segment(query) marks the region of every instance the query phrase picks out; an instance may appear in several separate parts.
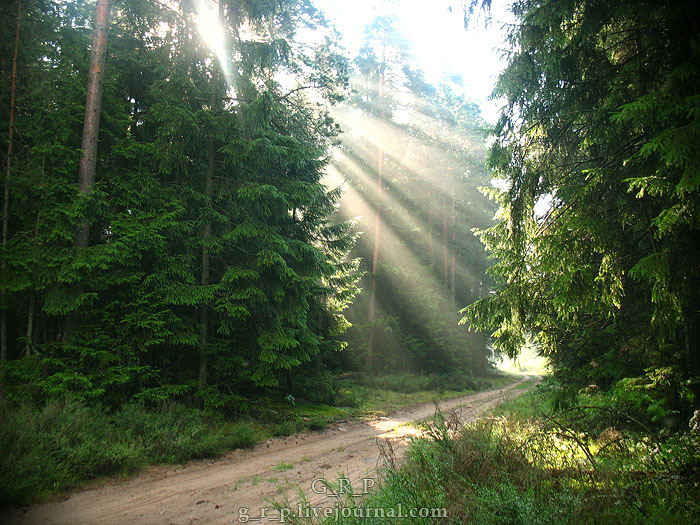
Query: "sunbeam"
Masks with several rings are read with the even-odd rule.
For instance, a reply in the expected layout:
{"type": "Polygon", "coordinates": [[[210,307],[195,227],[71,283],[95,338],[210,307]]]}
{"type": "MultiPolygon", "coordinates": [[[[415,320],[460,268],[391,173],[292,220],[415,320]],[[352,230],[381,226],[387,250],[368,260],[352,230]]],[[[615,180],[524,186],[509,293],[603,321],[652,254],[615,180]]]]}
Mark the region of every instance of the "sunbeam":
{"type": "MultiPolygon", "coordinates": [[[[377,146],[384,150],[387,159],[418,178],[432,189],[441,192],[441,197],[449,198],[455,188],[448,183],[453,179],[444,177],[440,169],[435,169],[442,164],[455,163],[454,150],[475,151],[474,157],[483,156],[483,152],[477,153],[477,145],[470,145],[471,139],[460,134],[456,131],[440,127],[433,117],[425,117],[422,122],[411,122],[411,128],[415,134],[416,129],[426,138],[421,141],[421,150],[408,150],[400,145],[412,139],[415,141],[416,135],[409,134],[409,130],[390,121],[386,121],[369,114],[364,115],[359,134],[357,118],[352,110],[348,111],[343,108],[333,111],[333,116],[344,129],[350,130],[345,140],[354,154],[366,159],[372,159],[376,154],[377,146]]],[[[463,166],[464,176],[468,176],[469,171],[468,166],[463,166]]],[[[482,143],[479,147],[484,148],[482,143]]]]}
{"type": "Polygon", "coordinates": [[[220,21],[221,7],[223,4],[219,3],[218,11],[209,5],[208,0],[197,0],[196,4],[197,10],[197,15],[196,20],[199,32],[209,47],[215,55],[218,61],[226,81],[228,87],[233,87],[229,55],[227,47],[227,41],[224,29],[220,21]]]}
{"type": "MultiPolygon", "coordinates": [[[[381,220],[381,227],[383,234],[382,241],[384,245],[381,251],[383,262],[403,268],[416,273],[420,281],[431,283],[432,293],[438,294],[442,300],[447,301],[449,297],[449,291],[445,290],[439,278],[425,267],[420,255],[415,252],[401,240],[401,236],[397,233],[396,228],[385,220],[381,220]]],[[[344,192],[341,202],[340,212],[344,219],[361,217],[364,221],[366,231],[360,241],[368,251],[372,243],[369,222],[376,212],[376,204],[372,203],[356,188],[351,184],[347,183],[344,187],[344,192]]],[[[344,177],[342,172],[337,165],[329,166],[327,184],[337,185],[344,177]]],[[[427,244],[426,225],[422,222],[418,222],[420,230],[412,230],[414,234],[420,234],[422,244],[427,244]]],[[[456,271],[470,278],[476,277],[473,271],[458,262],[456,271]]],[[[401,209],[407,212],[392,196],[385,192],[384,199],[397,209],[401,209]]],[[[401,283],[397,282],[395,278],[389,277],[398,293],[401,293],[401,283]]],[[[447,247],[448,259],[452,258],[453,252],[452,247],[447,247]]],[[[353,166],[353,161],[347,160],[346,166],[353,166]]],[[[362,173],[355,164],[356,173],[362,173]]]]}

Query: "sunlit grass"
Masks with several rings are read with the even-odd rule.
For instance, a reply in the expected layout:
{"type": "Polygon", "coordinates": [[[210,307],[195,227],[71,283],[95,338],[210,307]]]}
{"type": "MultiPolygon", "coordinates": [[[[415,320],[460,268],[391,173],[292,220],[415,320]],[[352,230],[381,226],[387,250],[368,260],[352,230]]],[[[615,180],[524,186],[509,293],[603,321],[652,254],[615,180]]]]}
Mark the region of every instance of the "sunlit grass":
{"type": "MultiPolygon", "coordinates": [[[[700,490],[693,474],[698,469],[698,434],[649,435],[630,429],[612,427],[598,432],[595,413],[554,412],[554,390],[550,381],[498,406],[490,416],[465,425],[453,413],[438,414],[434,421],[424,425],[423,437],[412,442],[406,463],[386,462],[386,475],[373,493],[361,501],[348,498],[341,503],[348,508],[394,508],[400,503],[405,509],[446,508],[450,523],[500,524],[505,523],[533,524],[656,523],[696,523],[700,517],[700,490]]],[[[347,512],[339,523],[381,523],[381,519],[360,519],[347,512]]],[[[410,520],[414,524],[435,523],[431,518],[410,520]]],[[[309,523],[300,518],[294,523],[309,523]]]]}

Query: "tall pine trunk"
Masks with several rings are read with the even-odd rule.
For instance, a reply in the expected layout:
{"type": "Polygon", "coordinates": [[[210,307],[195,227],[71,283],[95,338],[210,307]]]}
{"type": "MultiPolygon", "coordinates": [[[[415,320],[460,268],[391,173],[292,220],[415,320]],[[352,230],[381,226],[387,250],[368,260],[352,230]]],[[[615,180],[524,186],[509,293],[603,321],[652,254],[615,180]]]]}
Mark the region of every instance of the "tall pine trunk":
{"type": "MultiPolygon", "coordinates": [[[[16,22],[15,45],[12,64],[8,142],[8,150],[5,171],[2,229],[2,247],[3,253],[0,259],[0,274],[4,280],[6,269],[5,251],[8,238],[8,230],[9,198],[10,194],[9,190],[12,166],[14,130],[15,104],[17,64],[22,10],[22,0],[18,0],[18,5],[16,22]]],[[[8,360],[7,339],[7,311],[6,306],[7,294],[4,281],[0,287],[0,364],[8,360]]],[[[0,375],[0,396],[3,394],[4,379],[0,375]]]]}
{"type": "MultiPolygon", "coordinates": [[[[368,345],[368,364],[371,370],[374,364],[374,351],[376,332],[374,325],[376,315],[376,279],[379,259],[381,232],[381,203],[378,198],[375,214],[374,240],[371,273],[370,276],[370,291],[369,310],[368,315],[370,326],[368,345]]],[[[377,191],[379,198],[381,198],[383,185],[383,160],[384,152],[380,144],[378,145],[377,162],[378,175],[377,176],[377,191]]]]}
{"type": "Polygon", "coordinates": [[[450,279],[450,292],[452,301],[454,307],[456,304],[456,231],[455,233],[456,226],[455,203],[455,195],[453,192],[452,197],[450,234],[451,248],[450,279]]]}
{"type": "MultiPolygon", "coordinates": [[[[82,195],[89,194],[93,188],[96,174],[97,149],[104,80],[104,66],[106,54],[107,37],[109,14],[109,0],[97,0],[89,68],[85,111],[81,147],[82,154],[79,166],[79,190],[82,195]]],[[[87,217],[82,220],[76,235],[75,245],[80,248],[87,247],[89,243],[90,227],[87,217]]]]}
{"type": "MultiPolygon", "coordinates": [[[[381,216],[383,185],[384,155],[384,150],[381,142],[381,138],[377,138],[377,203],[375,215],[374,240],[372,263],[370,278],[370,293],[368,319],[370,326],[368,342],[367,348],[368,352],[367,359],[370,370],[374,370],[375,354],[375,346],[376,332],[374,324],[376,316],[376,289],[377,285],[376,280],[380,252],[381,238],[381,216]]],[[[385,115],[383,106],[384,102],[386,55],[386,42],[383,42],[382,61],[380,66],[379,87],[379,102],[380,106],[379,121],[379,129],[381,130],[385,119],[385,115]]]]}
{"type": "MultiPolygon", "coordinates": [[[[207,166],[205,174],[205,223],[202,238],[202,253],[201,258],[202,268],[200,282],[203,287],[210,285],[210,255],[207,247],[207,243],[212,233],[211,217],[213,193],[213,181],[216,165],[216,130],[212,128],[207,145],[207,166]]],[[[199,375],[199,387],[206,387],[209,362],[208,350],[209,318],[209,308],[205,301],[200,307],[200,352],[199,375]]],[[[219,109],[219,69],[214,61],[212,75],[211,98],[210,105],[212,113],[219,109]]],[[[220,0],[218,10],[218,24],[224,20],[224,3],[220,0]]]]}
{"type": "MultiPolygon", "coordinates": [[[[216,151],[213,133],[207,147],[208,162],[205,177],[205,188],[206,214],[205,225],[203,233],[201,284],[203,287],[209,285],[210,279],[210,256],[206,245],[211,235],[211,225],[210,212],[212,208],[212,201],[213,189],[212,184],[215,165],[215,153],[216,151]]],[[[208,369],[208,354],[207,350],[209,326],[208,320],[208,305],[204,302],[200,307],[200,350],[199,383],[200,387],[204,387],[206,384],[208,369]]],[[[214,100],[214,95],[215,89],[212,92],[212,103],[214,100]]]]}
{"type": "Polygon", "coordinates": [[[434,252],[433,229],[433,201],[432,197],[433,191],[431,188],[428,193],[428,198],[429,216],[428,223],[429,245],[429,253],[430,269],[432,273],[434,270],[434,252]]]}
{"type": "Polygon", "coordinates": [[[447,213],[446,202],[443,197],[442,204],[443,228],[443,275],[444,285],[447,289],[448,285],[448,230],[447,213]]]}

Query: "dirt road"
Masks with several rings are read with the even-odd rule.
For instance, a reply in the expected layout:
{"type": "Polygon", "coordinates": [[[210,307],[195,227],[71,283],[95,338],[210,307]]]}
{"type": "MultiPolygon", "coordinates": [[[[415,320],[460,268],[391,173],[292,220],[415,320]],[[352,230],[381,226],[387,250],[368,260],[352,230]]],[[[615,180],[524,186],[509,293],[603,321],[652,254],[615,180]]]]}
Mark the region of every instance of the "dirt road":
{"type": "MultiPolygon", "coordinates": [[[[37,524],[105,525],[120,524],[181,524],[284,523],[285,513],[299,510],[311,514],[335,508],[336,500],[321,480],[327,480],[337,486],[342,473],[350,480],[355,494],[371,488],[381,463],[380,446],[388,440],[399,458],[403,453],[410,438],[418,429],[404,424],[433,416],[435,404],[426,404],[397,412],[390,416],[372,421],[355,421],[333,425],[322,432],[304,433],[285,438],[272,439],[249,450],[236,450],[219,459],[191,462],[183,466],[152,468],[126,481],[116,480],[72,494],[62,501],[50,502],[15,511],[1,520],[6,523],[37,524]],[[302,492],[309,506],[298,507],[302,492]],[[275,509],[274,502],[283,505],[275,509]]],[[[464,421],[472,419],[513,392],[513,388],[529,378],[524,378],[504,389],[491,390],[460,398],[439,402],[442,410],[459,410],[464,421]]],[[[340,482],[339,490],[351,490],[340,482]]]]}

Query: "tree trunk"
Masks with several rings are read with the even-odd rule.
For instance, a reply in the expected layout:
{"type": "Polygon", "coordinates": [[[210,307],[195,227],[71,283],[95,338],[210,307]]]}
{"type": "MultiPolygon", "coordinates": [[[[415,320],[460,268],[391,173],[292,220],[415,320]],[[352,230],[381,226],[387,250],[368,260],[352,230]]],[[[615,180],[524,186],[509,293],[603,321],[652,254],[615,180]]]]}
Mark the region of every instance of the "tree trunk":
{"type": "MultiPolygon", "coordinates": [[[[18,0],[18,5],[16,21],[15,46],[12,64],[8,142],[8,149],[5,173],[2,227],[2,244],[3,254],[0,260],[0,273],[4,279],[6,268],[5,250],[8,238],[9,189],[12,165],[15,106],[16,82],[17,65],[22,9],[22,0],[18,0]]],[[[4,283],[0,283],[0,363],[7,361],[8,357],[7,336],[7,314],[5,302],[7,294],[4,283]]],[[[0,396],[2,396],[4,384],[4,378],[0,376],[0,396]]]]}
{"type": "Polygon", "coordinates": [[[428,198],[429,216],[428,223],[429,245],[429,253],[430,269],[432,273],[434,270],[434,263],[433,228],[433,205],[432,196],[433,190],[431,189],[428,193],[428,198]]]}
{"type": "Polygon", "coordinates": [[[26,334],[25,341],[25,356],[27,357],[31,356],[33,344],[32,342],[33,334],[34,315],[35,305],[35,295],[32,291],[30,298],[27,320],[26,334]]]}
{"type": "MultiPolygon", "coordinates": [[[[374,363],[375,328],[373,324],[376,316],[376,279],[379,256],[381,228],[381,208],[379,202],[375,212],[374,241],[372,263],[370,278],[370,293],[368,319],[370,324],[369,338],[368,343],[368,365],[372,370],[374,363]]],[[[378,193],[381,195],[382,177],[383,160],[378,160],[378,193]]],[[[382,147],[378,147],[378,159],[383,155],[382,147]]]]}
{"type": "MultiPolygon", "coordinates": [[[[79,190],[81,194],[89,194],[93,187],[95,179],[97,155],[97,146],[100,123],[100,116],[102,101],[108,25],[109,13],[109,0],[97,0],[89,68],[85,112],[81,146],[82,154],[79,166],[79,190]]],[[[76,235],[75,246],[84,248],[88,246],[90,231],[89,223],[86,216],[82,221],[76,235]]]]}
{"type": "MultiPolygon", "coordinates": [[[[206,287],[209,283],[210,277],[210,257],[206,243],[211,235],[211,221],[209,215],[212,205],[213,186],[212,188],[213,175],[215,167],[215,157],[216,149],[213,134],[208,143],[208,163],[205,176],[205,186],[206,214],[205,225],[203,233],[202,262],[201,285],[206,287]]],[[[200,356],[199,379],[200,388],[206,385],[208,365],[208,355],[207,351],[208,335],[208,305],[205,303],[200,306],[200,356]]],[[[212,91],[212,102],[214,98],[215,88],[212,91]]]]}
{"type": "MultiPolygon", "coordinates": [[[[374,325],[376,314],[376,277],[379,258],[381,239],[381,209],[382,205],[381,201],[383,189],[384,149],[378,138],[377,145],[377,203],[375,215],[374,240],[372,263],[370,278],[370,293],[368,319],[370,324],[368,343],[367,347],[368,351],[367,359],[370,370],[374,370],[375,352],[375,345],[376,331],[374,325]]],[[[385,118],[383,106],[384,102],[385,80],[386,48],[386,43],[383,44],[382,61],[380,67],[379,90],[379,103],[381,108],[379,113],[380,131],[385,118]]]]}
{"type": "Polygon", "coordinates": [[[208,331],[208,309],[206,305],[202,305],[200,308],[200,352],[199,375],[199,385],[201,389],[206,386],[208,370],[208,355],[207,351],[208,337],[207,339],[208,331]]]}
{"type": "MultiPolygon", "coordinates": [[[[212,233],[211,218],[211,211],[213,207],[213,180],[216,164],[216,155],[215,130],[212,130],[207,144],[207,168],[205,174],[205,224],[203,232],[201,285],[206,287],[210,282],[210,255],[206,245],[212,233]]],[[[204,302],[200,307],[200,350],[199,383],[200,388],[206,386],[209,362],[207,349],[209,326],[208,305],[204,302]]],[[[216,62],[214,60],[210,104],[212,112],[217,111],[220,100],[218,90],[220,77],[216,62]]],[[[220,0],[218,11],[218,23],[224,19],[224,3],[220,0]]]]}
{"type": "Polygon", "coordinates": [[[443,226],[443,275],[444,285],[446,289],[448,286],[448,251],[447,247],[448,239],[447,212],[446,203],[443,197],[442,204],[443,226]]]}
{"type": "Polygon", "coordinates": [[[456,306],[456,235],[455,231],[456,227],[455,204],[455,195],[453,192],[452,196],[451,219],[450,237],[451,243],[451,257],[450,280],[450,290],[453,306],[456,306]]]}

